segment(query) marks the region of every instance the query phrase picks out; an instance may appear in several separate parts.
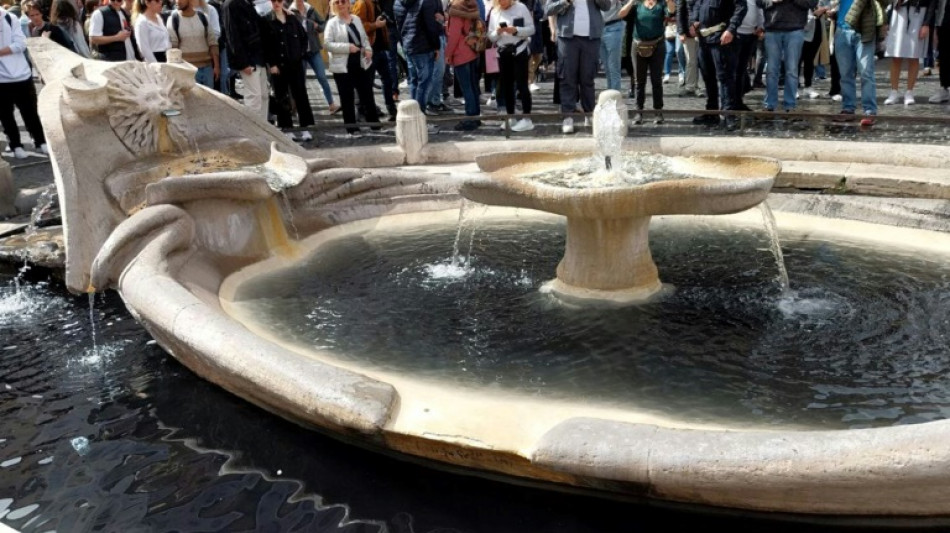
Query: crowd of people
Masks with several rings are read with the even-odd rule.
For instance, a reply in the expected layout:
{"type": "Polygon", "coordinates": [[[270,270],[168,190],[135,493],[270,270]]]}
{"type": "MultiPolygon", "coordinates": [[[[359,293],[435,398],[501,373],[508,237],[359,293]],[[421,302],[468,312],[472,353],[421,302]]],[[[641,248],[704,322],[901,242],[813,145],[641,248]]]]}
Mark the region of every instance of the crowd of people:
{"type": "MultiPolygon", "coordinates": [[[[327,14],[304,0],[27,0],[0,8],[0,120],[16,157],[26,157],[13,114],[18,108],[37,149],[47,151],[36,109],[36,94],[25,46],[26,37],[46,37],[84,57],[113,61],[166,62],[171,49],[196,68],[196,82],[240,100],[264,120],[272,121],[296,141],[310,141],[314,115],[305,79],[308,68],[316,76],[329,114],[341,113],[348,132],[358,135],[360,122],[378,130],[381,119],[396,120],[400,78],[406,77],[408,94],[428,115],[449,111],[444,100],[453,91],[466,102],[458,130],[480,128],[482,80],[488,103],[505,115],[502,127],[517,131],[532,130],[532,98],[540,75],[554,74],[554,101],[563,113],[562,132],[572,134],[578,114],[592,112],[595,103],[594,80],[602,69],[608,88],[621,90],[621,70],[627,69],[635,111],[633,124],[642,124],[649,77],[654,123],[663,123],[664,85],[674,83],[673,65],[678,64],[679,96],[705,97],[707,113],[693,119],[696,124],[736,127],[735,111],[751,109],[743,97],[755,87],[765,88],[762,110],[793,112],[800,97],[819,98],[813,79],[831,77],[829,97],[841,103],[841,121],[857,113],[859,82],[862,125],[873,124],[878,111],[874,72],[875,57],[882,54],[890,61],[890,92],[883,105],[914,105],[916,79],[950,49],[950,23],[945,0],[329,0],[327,14]],[[382,94],[385,111],[377,105],[377,88],[382,94]],[[902,69],[906,72],[903,92],[899,91],[902,69]],[[328,71],[336,85],[336,99],[328,79],[328,71]]],[[[950,102],[950,69],[940,69],[940,90],[928,99],[934,103],[950,102]]]]}

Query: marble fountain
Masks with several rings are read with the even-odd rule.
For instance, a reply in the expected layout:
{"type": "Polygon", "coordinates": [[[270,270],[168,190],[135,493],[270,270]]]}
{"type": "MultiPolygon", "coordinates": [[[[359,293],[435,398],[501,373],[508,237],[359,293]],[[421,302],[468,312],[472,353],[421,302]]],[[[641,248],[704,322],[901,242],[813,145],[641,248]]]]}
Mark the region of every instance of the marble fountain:
{"type": "Polygon", "coordinates": [[[623,498],[816,517],[935,518],[950,516],[950,434],[945,323],[928,323],[948,289],[949,224],[879,203],[822,203],[802,190],[831,190],[859,195],[950,199],[943,170],[950,148],[904,156],[872,143],[829,148],[821,142],[663,138],[635,142],[624,138],[623,105],[610,91],[601,97],[594,139],[543,139],[429,144],[425,121],[414,101],[400,104],[396,145],[305,151],[230,100],[195,85],[188,65],[88,62],[38,38],[29,48],[46,84],[40,99],[65,226],[66,285],[76,293],[116,289],[132,314],[166,351],[198,375],[278,416],[360,445],[477,474],[623,498]],[[766,201],[775,208],[783,247],[789,247],[791,288],[776,281],[777,263],[761,240],[762,215],[754,207],[766,201]],[[884,309],[875,297],[928,272],[934,276],[889,299],[916,303],[884,309]],[[840,343],[828,333],[872,323],[840,343]],[[907,344],[896,342],[910,327],[927,331],[907,344]]]}

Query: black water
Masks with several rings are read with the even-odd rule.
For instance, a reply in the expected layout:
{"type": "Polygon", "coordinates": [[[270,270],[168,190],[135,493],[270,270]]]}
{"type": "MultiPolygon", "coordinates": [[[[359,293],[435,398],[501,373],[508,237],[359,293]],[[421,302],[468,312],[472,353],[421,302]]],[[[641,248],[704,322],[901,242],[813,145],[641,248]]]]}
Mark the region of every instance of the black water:
{"type": "Polygon", "coordinates": [[[937,258],[895,249],[874,249],[866,242],[841,242],[789,236],[782,242],[793,294],[782,296],[767,237],[761,228],[703,225],[688,218],[688,224],[653,224],[651,246],[663,280],[676,290],[660,302],[623,308],[572,308],[537,290],[554,273],[564,245],[563,225],[557,223],[485,222],[477,227],[467,275],[446,277],[456,226],[430,226],[397,234],[356,235],[329,243],[318,254],[293,269],[272,273],[244,285],[237,294],[242,308],[282,339],[331,350],[337,357],[372,367],[460,385],[586,402],[599,402],[641,409],[682,420],[771,427],[854,428],[918,423],[946,418],[950,412],[950,268],[937,258]]]}
{"type": "Polygon", "coordinates": [[[65,294],[58,282],[45,280],[34,269],[21,304],[13,300],[12,269],[0,272],[0,523],[25,532],[227,532],[256,531],[438,533],[605,532],[726,530],[731,531],[816,531],[816,525],[788,521],[789,517],[737,517],[693,510],[661,508],[526,487],[442,471],[373,453],[298,427],[246,403],[200,379],[163,352],[131,318],[114,293],[97,296],[93,315],[97,324],[99,353],[91,352],[88,299],[65,294]]]}

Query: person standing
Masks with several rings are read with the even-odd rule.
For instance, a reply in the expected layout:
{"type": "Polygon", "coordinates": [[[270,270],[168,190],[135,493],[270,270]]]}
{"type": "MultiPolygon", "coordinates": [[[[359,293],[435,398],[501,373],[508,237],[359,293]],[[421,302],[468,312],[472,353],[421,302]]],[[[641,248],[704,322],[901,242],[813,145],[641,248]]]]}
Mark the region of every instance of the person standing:
{"type": "MultiPolygon", "coordinates": [[[[477,117],[481,114],[478,87],[478,54],[476,50],[477,41],[485,35],[485,28],[476,5],[479,0],[452,0],[447,11],[448,16],[446,27],[447,40],[446,51],[446,61],[453,69],[462,91],[465,102],[465,114],[469,117],[477,117]]],[[[459,122],[455,129],[461,131],[470,131],[480,127],[481,121],[476,118],[469,118],[459,122]]]]}
{"type": "Polygon", "coordinates": [[[167,29],[172,48],[180,49],[182,53],[182,59],[198,69],[195,76],[196,82],[206,87],[214,89],[215,81],[220,75],[218,41],[206,14],[196,10],[194,5],[197,0],[176,0],[177,8],[169,17],[167,23],[167,29]]]}
{"type": "Polygon", "coordinates": [[[32,69],[26,57],[26,38],[16,17],[0,7],[0,125],[8,139],[10,148],[18,160],[28,157],[22,143],[18,125],[14,113],[14,108],[18,109],[37,149],[45,155],[49,152],[37,110],[37,96],[32,77],[32,69]]]}
{"type": "Polygon", "coordinates": [[[312,134],[305,129],[299,138],[295,133],[286,130],[293,127],[291,111],[295,106],[298,117],[299,128],[307,128],[314,125],[314,119],[306,88],[303,60],[308,45],[308,41],[303,24],[283,6],[283,0],[272,0],[273,10],[264,17],[268,29],[264,38],[265,54],[271,83],[274,93],[277,124],[291,140],[306,142],[312,140],[312,134]]]}
{"type": "Polygon", "coordinates": [[[531,12],[522,4],[516,0],[495,0],[488,26],[488,37],[498,48],[499,78],[496,90],[504,100],[508,117],[503,122],[502,129],[510,127],[512,131],[527,131],[535,128],[530,117],[524,117],[516,122],[511,118],[515,112],[515,96],[520,95],[522,103],[522,113],[530,116],[532,105],[531,93],[528,86],[528,63],[530,58],[529,41],[535,30],[531,12]]]}
{"type": "Polygon", "coordinates": [[[884,105],[894,105],[902,99],[898,91],[900,72],[903,62],[907,62],[907,89],[903,96],[904,106],[915,104],[914,90],[918,75],[920,62],[926,58],[931,26],[932,26],[936,4],[936,0],[893,0],[890,24],[891,30],[887,37],[885,56],[890,57],[890,95],[884,100],[884,105]]]}
{"type": "Polygon", "coordinates": [[[333,74],[337,86],[345,125],[353,125],[346,129],[351,134],[358,134],[356,106],[354,92],[358,94],[363,114],[367,122],[379,122],[370,74],[373,51],[360,19],[350,13],[351,6],[349,0],[331,0],[331,11],[334,15],[327,23],[325,34],[325,44],[330,56],[329,69],[333,74]]]}
{"type": "Polygon", "coordinates": [[[308,3],[303,0],[295,0],[290,10],[297,16],[304,28],[308,39],[308,46],[303,60],[306,66],[310,66],[321,88],[328,106],[329,114],[335,114],[341,107],[335,102],[328,80],[322,54],[322,47],[321,37],[325,29],[326,23],[323,17],[308,3]]]}
{"type": "Polygon", "coordinates": [[[97,47],[99,58],[106,61],[119,61],[134,60],[136,57],[131,38],[131,29],[130,22],[121,8],[122,0],[111,0],[108,4],[94,11],[90,19],[90,25],[89,32],[91,45],[97,47]]]}
{"type": "Polygon", "coordinates": [[[777,107],[779,75],[783,69],[785,74],[783,107],[787,113],[795,110],[797,97],[799,65],[804,42],[804,29],[807,23],[809,12],[817,8],[817,0],[757,0],[757,5],[764,9],[764,19],[766,58],[767,63],[765,107],[766,111],[774,111],[777,107]]]}
{"type": "Polygon", "coordinates": [[[226,37],[230,68],[240,73],[244,87],[244,104],[266,121],[268,114],[269,90],[263,48],[263,35],[265,28],[261,17],[256,10],[253,0],[227,0],[223,6],[224,32],[226,37]]]}
{"type": "MultiPolygon", "coordinates": [[[[610,8],[611,0],[551,0],[545,7],[545,17],[555,16],[557,29],[560,93],[560,104],[562,113],[576,113],[576,107],[579,101],[584,112],[592,113],[595,103],[594,82],[597,72],[597,66],[601,39],[604,28],[602,12],[610,8]]],[[[563,120],[562,133],[574,133],[574,118],[569,116],[563,120]]]]}
{"type": "Polygon", "coordinates": [[[876,91],[874,75],[874,62],[878,35],[883,33],[884,20],[883,12],[876,0],[840,0],[838,8],[834,42],[835,56],[839,67],[842,102],[841,115],[854,115],[856,106],[856,74],[861,77],[861,99],[864,116],[861,121],[861,125],[870,126],[874,124],[877,112],[876,91]]]}
{"type": "Polygon", "coordinates": [[[652,87],[653,109],[658,111],[655,117],[655,124],[662,124],[664,120],[659,110],[663,110],[663,70],[664,54],[660,52],[665,40],[665,26],[675,8],[672,0],[643,0],[635,6],[636,13],[633,34],[633,44],[630,52],[634,62],[636,106],[637,112],[632,123],[639,125],[643,122],[641,111],[645,108],[645,88],[648,71],[652,87]]]}
{"type": "Polygon", "coordinates": [[[373,63],[368,74],[371,79],[378,73],[380,78],[386,109],[391,121],[395,119],[396,113],[396,104],[392,94],[397,90],[396,81],[391,78],[389,63],[389,36],[385,19],[373,0],[356,0],[352,7],[353,14],[363,22],[365,32],[370,42],[373,52],[373,63]]]}
{"type": "MultiPolygon", "coordinates": [[[[628,0],[625,5],[622,0],[609,0],[609,8],[602,12],[604,27],[600,45],[599,56],[604,68],[607,84],[607,89],[621,90],[621,54],[625,28],[624,19],[636,0],[628,0]]],[[[637,58],[632,58],[635,62],[637,58]]]]}
{"type": "MultiPolygon", "coordinates": [[[[152,63],[157,62],[163,63],[167,61],[166,52],[171,47],[171,43],[166,26],[161,16],[162,5],[161,0],[136,0],[133,10],[133,26],[137,37],[136,41],[144,61],[152,63]]],[[[72,0],[58,0],[69,2],[72,0]]]]}
{"type": "MultiPolygon", "coordinates": [[[[690,34],[698,39],[700,51],[700,64],[707,95],[706,110],[736,111],[737,101],[735,97],[735,78],[737,66],[734,39],[738,28],[747,13],[747,3],[743,0],[696,0],[694,5],[695,9],[690,12],[690,34]]],[[[694,124],[717,125],[720,117],[710,114],[695,117],[694,124]]],[[[725,113],[726,130],[733,131],[737,126],[737,120],[734,114],[725,113]]]]}
{"type": "Polygon", "coordinates": [[[682,85],[680,96],[696,96],[700,95],[698,88],[699,68],[699,53],[697,39],[690,31],[690,12],[693,8],[694,0],[676,0],[676,17],[679,47],[683,54],[685,61],[685,74],[682,85]]]}
{"type": "Polygon", "coordinates": [[[748,10],[741,24],[737,30],[736,42],[737,50],[737,64],[735,97],[737,110],[748,111],[752,110],[743,102],[744,94],[753,89],[752,77],[749,72],[751,62],[753,58],[760,38],[764,33],[764,17],[762,8],[757,5],[756,0],[746,0],[748,10]]]}
{"type": "Polygon", "coordinates": [[[939,70],[939,83],[940,87],[936,93],[929,98],[929,102],[936,104],[950,102],[950,64],[945,64],[946,58],[950,58],[950,17],[946,8],[947,0],[938,0],[934,19],[936,27],[937,47],[937,56],[942,59],[939,70]]]}
{"type": "Polygon", "coordinates": [[[397,28],[402,40],[402,44],[409,66],[409,86],[411,98],[416,101],[425,113],[431,90],[441,90],[441,80],[438,80],[438,87],[435,86],[434,73],[434,65],[439,59],[441,46],[442,24],[437,15],[442,11],[440,0],[396,0],[394,7],[397,28]]]}

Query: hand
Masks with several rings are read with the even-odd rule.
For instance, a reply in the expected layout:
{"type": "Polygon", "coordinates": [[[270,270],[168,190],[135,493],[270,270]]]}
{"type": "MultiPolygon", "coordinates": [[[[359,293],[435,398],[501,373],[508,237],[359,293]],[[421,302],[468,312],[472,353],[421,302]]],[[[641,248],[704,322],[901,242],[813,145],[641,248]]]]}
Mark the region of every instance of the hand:
{"type": "Polygon", "coordinates": [[[376,28],[382,28],[386,26],[386,22],[385,20],[382,16],[378,16],[376,20],[376,28]]]}
{"type": "Polygon", "coordinates": [[[42,37],[49,38],[51,34],[51,32],[49,31],[45,31],[41,33],[41,35],[42,37]]]}
{"type": "Polygon", "coordinates": [[[214,79],[220,79],[220,67],[218,66],[214,66],[213,69],[213,75],[214,79]]]}
{"type": "Polygon", "coordinates": [[[918,38],[920,40],[926,40],[929,34],[929,27],[930,26],[924,25],[920,28],[918,38]]]}
{"type": "Polygon", "coordinates": [[[128,30],[120,30],[116,35],[118,41],[124,41],[129,39],[132,33],[128,30]]]}
{"type": "Polygon", "coordinates": [[[364,51],[364,55],[367,59],[371,59],[372,57],[372,49],[368,48],[365,48],[364,51]]]}
{"type": "Polygon", "coordinates": [[[435,14],[435,18],[440,24],[443,23],[444,23],[445,19],[444,15],[441,13],[437,13],[435,14]]]}
{"type": "Polygon", "coordinates": [[[277,66],[273,66],[269,68],[269,72],[274,75],[279,75],[280,73],[280,71],[278,67],[277,66]]]}
{"type": "Polygon", "coordinates": [[[694,26],[690,26],[689,31],[689,35],[690,37],[695,38],[697,35],[696,27],[694,26]]]}
{"type": "Polygon", "coordinates": [[[729,30],[725,30],[722,34],[720,38],[720,45],[726,45],[730,44],[733,40],[733,35],[729,30]]]}
{"type": "Polygon", "coordinates": [[[253,66],[249,66],[241,70],[241,72],[244,75],[250,76],[254,71],[254,67],[253,66]]]}
{"type": "Polygon", "coordinates": [[[355,53],[359,51],[359,48],[355,45],[351,43],[349,46],[349,53],[355,53]]]}

